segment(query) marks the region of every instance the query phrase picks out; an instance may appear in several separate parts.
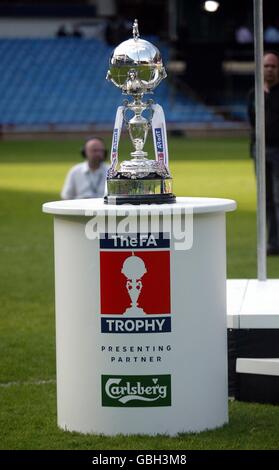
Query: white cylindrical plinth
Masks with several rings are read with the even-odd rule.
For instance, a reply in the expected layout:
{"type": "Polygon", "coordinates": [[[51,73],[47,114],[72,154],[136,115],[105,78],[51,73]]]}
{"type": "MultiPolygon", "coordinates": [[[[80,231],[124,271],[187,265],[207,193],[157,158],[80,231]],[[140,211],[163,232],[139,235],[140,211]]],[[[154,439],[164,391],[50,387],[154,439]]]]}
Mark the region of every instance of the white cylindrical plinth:
{"type": "Polygon", "coordinates": [[[227,380],[226,300],[226,245],[225,212],[235,210],[236,204],[233,200],[206,198],[177,198],[176,204],[147,207],[154,218],[159,214],[161,223],[159,233],[151,232],[143,225],[128,236],[123,229],[126,209],[131,219],[142,216],[147,206],[118,206],[104,205],[102,199],[51,202],[44,204],[43,211],[54,215],[57,373],[57,392],[58,426],[64,429],[86,433],[123,434],[144,433],[150,434],[163,433],[173,435],[179,432],[200,431],[221,426],[228,421],[227,402],[228,397],[227,380]],[[180,208],[182,212],[182,223],[186,220],[186,230],[191,231],[191,208],[193,208],[193,244],[178,250],[174,237],[181,225],[180,208]],[[101,238],[94,237],[91,223],[97,214],[101,227],[101,238]],[[102,222],[111,222],[116,215],[117,233],[102,222]],[[168,218],[173,222],[169,233],[161,221],[168,218]]]}

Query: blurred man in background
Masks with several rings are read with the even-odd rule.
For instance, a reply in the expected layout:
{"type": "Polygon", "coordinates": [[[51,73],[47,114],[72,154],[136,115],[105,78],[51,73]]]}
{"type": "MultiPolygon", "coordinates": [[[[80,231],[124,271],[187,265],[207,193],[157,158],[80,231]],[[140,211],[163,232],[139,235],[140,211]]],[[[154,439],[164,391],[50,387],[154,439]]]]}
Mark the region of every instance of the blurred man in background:
{"type": "Polygon", "coordinates": [[[85,161],[76,165],[71,169],[66,177],[64,185],[61,194],[61,199],[71,199],[94,198],[103,197],[106,192],[106,178],[108,166],[104,163],[107,153],[104,142],[100,137],[90,137],[85,143],[81,150],[81,154],[85,160],[85,161]]]}
{"type": "MultiPolygon", "coordinates": [[[[267,235],[267,255],[279,255],[279,55],[274,51],[264,53],[264,81],[265,103],[265,125],[266,147],[266,201],[267,223],[268,234],[267,235]]],[[[255,93],[252,89],[249,94],[248,103],[248,111],[250,122],[252,127],[251,140],[251,154],[255,160],[255,93]]]]}

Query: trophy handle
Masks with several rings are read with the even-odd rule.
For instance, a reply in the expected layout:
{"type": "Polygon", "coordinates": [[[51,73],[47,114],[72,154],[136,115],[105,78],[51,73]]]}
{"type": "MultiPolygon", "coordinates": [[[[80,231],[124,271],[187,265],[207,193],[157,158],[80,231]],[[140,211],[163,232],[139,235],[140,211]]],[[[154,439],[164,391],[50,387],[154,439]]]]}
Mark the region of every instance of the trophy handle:
{"type": "Polygon", "coordinates": [[[113,79],[110,71],[108,71],[106,76],[106,80],[111,81],[116,87],[121,88],[123,87],[119,84],[113,79]]]}
{"type": "Polygon", "coordinates": [[[167,74],[165,69],[166,68],[162,66],[160,69],[155,69],[154,73],[154,77],[149,81],[141,80],[141,81],[145,87],[146,91],[150,92],[151,91],[156,87],[158,86],[161,81],[165,78],[166,78],[167,74]]]}

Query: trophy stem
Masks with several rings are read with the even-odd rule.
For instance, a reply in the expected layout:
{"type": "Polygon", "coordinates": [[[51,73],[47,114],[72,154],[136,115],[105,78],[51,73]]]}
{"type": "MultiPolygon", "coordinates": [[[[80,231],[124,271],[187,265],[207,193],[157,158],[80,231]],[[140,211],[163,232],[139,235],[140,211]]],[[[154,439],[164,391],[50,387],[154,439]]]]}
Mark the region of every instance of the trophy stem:
{"type": "Polygon", "coordinates": [[[150,124],[148,120],[142,116],[142,112],[146,109],[146,105],[142,102],[140,97],[136,96],[133,102],[129,105],[129,109],[134,112],[134,116],[127,122],[128,131],[133,145],[135,149],[131,154],[131,157],[138,159],[142,159],[148,155],[147,152],[143,151],[143,148],[145,144],[150,124]]]}

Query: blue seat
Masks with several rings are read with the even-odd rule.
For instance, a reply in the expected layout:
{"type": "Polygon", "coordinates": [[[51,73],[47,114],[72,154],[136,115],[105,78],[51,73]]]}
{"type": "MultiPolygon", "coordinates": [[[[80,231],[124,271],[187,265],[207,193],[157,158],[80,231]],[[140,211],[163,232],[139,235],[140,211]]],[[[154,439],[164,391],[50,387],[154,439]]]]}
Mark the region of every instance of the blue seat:
{"type": "MultiPolygon", "coordinates": [[[[109,59],[111,52],[111,47],[96,39],[57,38],[49,39],[0,39],[0,72],[1,76],[0,91],[2,98],[0,105],[0,124],[46,124],[53,123],[58,124],[99,123],[112,124],[117,106],[121,104],[123,98],[118,90],[105,80],[109,59]]],[[[145,98],[152,98],[164,107],[167,119],[173,122],[190,122],[211,121],[219,122],[223,119],[214,113],[211,109],[197,102],[193,98],[177,93],[172,97],[168,83],[164,81],[157,89],[154,95],[150,95],[145,98]]],[[[160,45],[164,61],[168,56],[168,48],[160,45]]],[[[237,112],[242,115],[241,108],[237,112]]]]}

